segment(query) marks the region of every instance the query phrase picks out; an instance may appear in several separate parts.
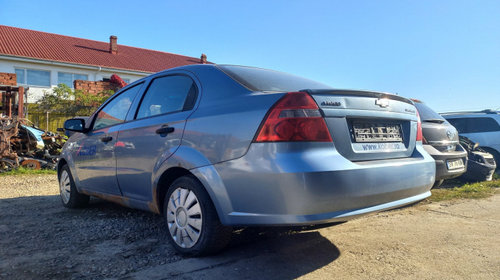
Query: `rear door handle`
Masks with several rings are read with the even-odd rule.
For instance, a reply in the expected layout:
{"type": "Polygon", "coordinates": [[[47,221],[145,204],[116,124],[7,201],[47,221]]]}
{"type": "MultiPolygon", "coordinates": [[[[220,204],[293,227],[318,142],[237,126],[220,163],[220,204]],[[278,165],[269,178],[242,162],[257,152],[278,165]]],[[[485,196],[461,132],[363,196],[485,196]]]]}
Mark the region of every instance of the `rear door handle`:
{"type": "Polygon", "coordinates": [[[174,132],[174,127],[164,126],[163,126],[155,131],[157,132],[155,133],[163,135],[168,134],[174,132]]]}
{"type": "Polygon", "coordinates": [[[100,138],[101,141],[105,143],[106,143],[112,140],[113,138],[110,136],[107,136],[100,138]]]}

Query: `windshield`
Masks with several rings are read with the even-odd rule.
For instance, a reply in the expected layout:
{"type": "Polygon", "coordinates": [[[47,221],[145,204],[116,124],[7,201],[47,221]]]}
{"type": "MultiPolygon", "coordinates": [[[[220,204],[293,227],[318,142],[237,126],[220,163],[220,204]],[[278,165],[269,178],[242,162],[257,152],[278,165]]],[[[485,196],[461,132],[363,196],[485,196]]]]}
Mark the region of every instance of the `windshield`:
{"type": "Polygon", "coordinates": [[[272,70],[250,67],[240,66],[218,65],[217,67],[242,85],[253,91],[281,91],[288,92],[297,91],[305,89],[333,89],[330,86],[311,80],[297,76],[272,70]]]}
{"type": "Polygon", "coordinates": [[[420,117],[422,121],[433,120],[442,120],[444,123],[445,119],[442,116],[437,113],[426,105],[422,103],[416,102],[415,101],[415,105],[419,113],[420,117]]]}

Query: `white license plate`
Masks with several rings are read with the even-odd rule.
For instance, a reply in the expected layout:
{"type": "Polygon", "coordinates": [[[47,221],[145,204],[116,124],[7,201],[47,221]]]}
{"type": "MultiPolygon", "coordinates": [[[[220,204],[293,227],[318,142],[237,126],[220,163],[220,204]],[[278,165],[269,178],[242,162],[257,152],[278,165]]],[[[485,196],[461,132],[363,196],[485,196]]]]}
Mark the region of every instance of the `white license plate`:
{"type": "Polygon", "coordinates": [[[447,161],[447,168],[451,170],[452,169],[457,169],[462,168],[464,167],[464,163],[463,163],[462,159],[458,159],[454,160],[451,160],[447,161]]]}

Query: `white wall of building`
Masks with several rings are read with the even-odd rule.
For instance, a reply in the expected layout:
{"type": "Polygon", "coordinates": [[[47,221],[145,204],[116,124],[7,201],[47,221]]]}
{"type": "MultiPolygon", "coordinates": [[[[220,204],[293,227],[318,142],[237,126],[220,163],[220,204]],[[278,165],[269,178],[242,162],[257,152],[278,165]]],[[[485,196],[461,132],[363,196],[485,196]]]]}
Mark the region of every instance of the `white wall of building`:
{"type": "Polygon", "coordinates": [[[88,75],[88,81],[101,81],[104,77],[109,79],[112,74],[118,74],[123,79],[127,79],[133,82],[149,74],[136,73],[120,70],[106,69],[96,66],[82,66],[60,63],[55,63],[39,61],[37,60],[29,61],[29,59],[22,59],[25,61],[7,58],[7,59],[0,57],[0,72],[5,73],[15,73],[15,69],[28,69],[50,71],[50,87],[46,87],[29,85],[22,85],[29,88],[27,92],[27,103],[34,103],[38,100],[45,94],[51,92],[51,88],[55,87],[59,84],[58,77],[58,72],[88,75]]]}

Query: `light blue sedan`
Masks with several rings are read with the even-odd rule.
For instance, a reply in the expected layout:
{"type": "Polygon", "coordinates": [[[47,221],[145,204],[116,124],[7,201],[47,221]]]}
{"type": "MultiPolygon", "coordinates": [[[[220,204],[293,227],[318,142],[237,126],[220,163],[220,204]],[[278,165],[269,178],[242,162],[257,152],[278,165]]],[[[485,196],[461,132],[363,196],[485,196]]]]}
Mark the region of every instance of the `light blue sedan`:
{"type": "Polygon", "coordinates": [[[400,96],[377,92],[335,89],[320,83],[285,73],[249,67],[221,65],[191,65],[167,70],[136,81],[112,96],[87,120],[77,118],[66,121],[65,130],[76,132],[65,145],[58,166],[61,197],[64,206],[72,208],[87,205],[90,196],[100,197],[126,206],[150,211],[164,215],[168,226],[168,235],[174,247],[182,253],[196,256],[214,253],[225,247],[231,236],[231,226],[311,225],[347,220],[364,214],[414,203],[429,196],[435,173],[435,161],[423,150],[421,127],[418,115],[411,101],[400,96]]]}

